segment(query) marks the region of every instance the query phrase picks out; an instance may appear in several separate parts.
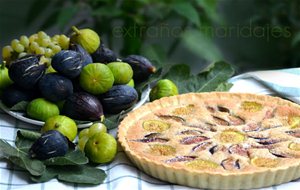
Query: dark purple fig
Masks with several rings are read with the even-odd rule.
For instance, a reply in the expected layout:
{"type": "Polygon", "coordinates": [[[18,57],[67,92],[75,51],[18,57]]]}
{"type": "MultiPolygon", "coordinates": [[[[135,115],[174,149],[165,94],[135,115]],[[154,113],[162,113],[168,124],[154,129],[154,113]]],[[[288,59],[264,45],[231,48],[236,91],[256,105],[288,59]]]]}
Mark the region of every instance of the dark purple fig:
{"type": "Polygon", "coordinates": [[[192,149],[193,153],[195,151],[201,151],[205,150],[210,146],[212,145],[212,142],[203,142],[193,147],[192,149]]]}
{"type": "Polygon", "coordinates": [[[215,145],[211,147],[211,149],[210,147],[208,151],[212,154],[213,154],[219,151],[226,152],[227,152],[227,148],[223,145],[215,145]]]}
{"type": "Polygon", "coordinates": [[[180,140],[180,143],[183,144],[188,145],[198,143],[209,139],[208,137],[202,136],[188,136],[190,137],[186,137],[180,140]]]}
{"type": "Polygon", "coordinates": [[[39,87],[40,91],[43,96],[44,97],[50,101],[54,102],[58,102],[64,100],[73,93],[73,85],[71,80],[59,74],[55,73],[47,73],[49,74],[45,74],[40,80],[39,83],[39,87]]]}
{"type": "Polygon", "coordinates": [[[208,106],[206,107],[209,112],[214,113],[216,112],[215,108],[210,106],[208,106]]]}
{"type": "Polygon", "coordinates": [[[35,86],[38,82],[45,72],[46,66],[45,64],[39,64],[40,59],[40,55],[28,55],[16,60],[12,62],[8,70],[10,79],[16,83],[14,84],[16,84],[25,89],[33,89],[37,86],[35,86]]]}
{"type": "Polygon", "coordinates": [[[62,50],[53,56],[51,63],[52,67],[59,73],[67,77],[72,79],[78,76],[79,76],[83,66],[82,61],[83,63],[83,59],[81,54],[75,51],[71,50],[62,50]]]}
{"type": "Polygon", "coordinates": [[[119,113],[123,110],[125,110],[131,107],[135,104],[138,99],[138,94],[136,90],[134,88],[127,85],[114,85],[110,90],[105,93],[104,93],[99,96],[101,102],[104,108],[105,112],[115,114],[115,113],[119,113]]]}
{"type": "Polygon", "coordinates": [[[223,112],[230,113],[230,110],[228,108],[221,106],[217,106],[218,111],[223,112]]]}
{"type": "Polygon", "coordinates": [[[76,92],[67,98],[63,105],[62,112],[65,115],[73,119],[79,120],[90,121],[95,121],[102,120],[103,118],[103,110],[101,102],[96,97],[85,92],[76,92]]]}
{"type": "Polygon", "coordinates": [[[244,126],[242,130],[245,132],[259,131],[261,128],[261,124],[259,123],[251,123],[247,124],[245,127],[244,126]]]}
{"type": "Polygon", "coordinates": [[[262,145],[270,145],[278,143],[284,141],[284,139],[275,139],[269,138],[267,139],[257,139],[257,142],[262,145]]]}
{"type": "Polygon", "coordinates": [[[146,135],[145,134],[144,138],[152,138],[157,137],[161,135],[161,133],[150,133],[146,135]]]}
{"type": "Polygon", "coordinates": [[[113,51],[108,48],[105,47],[103,43],[101,43],[100,47],[91,55],[93,60],[93,62],[95,62],[104,63],[104,64],[117,61],[117,56],[113,51]]]}
{"type": "Polygon", "coordinates": [[[292,136],[295,137],[300,138],[300,130],[292,130],[290,131],[286,131],[287,134],[292,136]]]}
{"type": "Polygon", "coordinates": [[[191,161],[197,158],[197,156],[177,156],[177,157],[169,159],[165,161],[166,163],[181,162],[191,161]]]}
{"type": "Polygon", "coordinates": [[[226,159],[221,162],[221,166],[226,170],[231,170],[240,169],[240,166],[238,158],[236,161],[234,158],[228,158],[226,159]]]}
{"type": "Polygon", "coordinates": [[[133,141],[146,143],[155,142],[161,142],[162,143],[167,142],[170,140],[166,138],[152,137],[150,138],[146,138],[133,140],[133,141]]]}
{"type": "Polygon", "coordinates": [[[157,116],[163,119],[170,119],[178,122],[185,123],[186,120],[183,118],[179,116],[172,115],[168,115],[158,114],[157,116]]]}
{"type": "Polygon", "coordinates": [[[248,152],[247,148],[243,147],[242,145],[236,144],[234,145],[233,145],[228,148],[228,152],[231,154],[239,154],[237,155],[248,157],[248,152]]]}
{"type": "Polygon", "coordinates": [[[186,130],[182,131],[178,134],[187,135],[198,135],[203,134],[203,132],[199,130],[186,130]]]}
{"type": "Polygon", "coordinates": [[[216,145],[212,146],[210,149],[209,147],[209,151],[212,155],[213,154],[218,151],[218,145],[216,145]]]}
{"type": "Polygon", "coordinates": [[[293,158],[293,156],[292,155],[282,151],[275,149],[269,149],[269,152],[275,156],[281,158],[293,158]]]}
{"type": "Polygon", "coordinates": [[[275,115],[275,113],[276,109],[272,110],[270,110],[266,111],[264,118],[265,119],[270,119],[274,117],[275,115]]]}
{"type": "Polygon", "coordinates": [[[149,76],[155,72],[156,70],[156,69],[148,59],[142,56],[138,55],[129,55],[129,56],[123,59],[122,60],[122,61],[127,63],[132,67],[133,71],[133,78],[135,82],[141,82],[147,80],[149,76]]]}
{"type": "Polygon", "coordinates": [[[231,125],[241,125],[245,124],[245,120],[242,118],[238,116],[233,115],[229,115],[228,118],[231,125]]]}
{"type": "Polygon", "coordinates": [[[29,151],[29,153],[32,158],[36,158],[42,160],[48,159],[54,157],[60,156],[64,156],[67,152],[69,147],[68,145],[69,143],[67,138],[58,131],[56,130],[49,130],[41,135],[38,139],[34,142],[29,151]]]}
{"type": "Polygon", "coordinates": [[[216,124],[221,125],[228,126],[231,124],[229,122],[219,117],[215,116],[213,116],[213,118],[216,123],[216,124]]]}
{"type": "Polygon", "coordinates": [[[93,60],[91,56],[81,45],[73,43],[72,42],[69,46],[69,50],[72,50],[77,52],[81,54],[82,58],[82,67],[86,66],[88,64],[93,63],[93,60]]]}
{"type": "Polygon", "coordinates": [[[198,124],[184,123],[184,126],[195,128],[196,128],[206,131],[210,131],[215,132],[216,130],[214,125],[208,123],[202,124],[198,124]]]}
{"type": "Polygon", "coordinates": [[[30,101],[36,98],[39,94],[39,93],[34,90],[28,90],[21,88],[18,86],[14,84],[13,84],[6,88],[5,89],[1,97],[1,99],[4,104],[5,105],[10,108],[20,102],[25,101],[29,102],[30,101]]]}

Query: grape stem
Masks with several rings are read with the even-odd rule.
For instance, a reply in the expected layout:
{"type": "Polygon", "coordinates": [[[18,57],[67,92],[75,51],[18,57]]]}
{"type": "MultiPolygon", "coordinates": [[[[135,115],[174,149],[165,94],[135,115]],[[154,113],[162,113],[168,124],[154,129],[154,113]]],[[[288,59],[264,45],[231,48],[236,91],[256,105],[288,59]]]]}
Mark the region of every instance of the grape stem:
{"type": "Polygon", "coordinates": [[[2,61],[4,62],[2,63],[0,69],[4,69],[6,65],[6,61],[2,61]]]}
{"type": "Polygon", "coordinates": [[[72,30],[78,35],[82,34],[81,33],[79,29],[77,27],[73,26],[72,25],[72,30]]]}

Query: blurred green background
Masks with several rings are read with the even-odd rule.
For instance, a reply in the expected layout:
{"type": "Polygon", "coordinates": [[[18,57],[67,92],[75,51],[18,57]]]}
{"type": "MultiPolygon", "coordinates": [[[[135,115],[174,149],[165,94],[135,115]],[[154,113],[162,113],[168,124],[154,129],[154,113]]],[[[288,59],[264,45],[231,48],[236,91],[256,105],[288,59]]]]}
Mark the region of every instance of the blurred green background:
{"type": "Polygon", "coordinates": [[[166,64],[185,63],[190,65],[195,72],[201,69],[211,62],[218,60],[225,60],[234,65],[238,73],[253,70],[300,67],[300,0],[294,0],[174,0],[64,0],[0,0],[0,47],[7,45],[11,40],[24,34],[29,35],[38,31],[43,30],[51,36],[58,33],[70,34],[70,26],[75,25],[81,28],[90,27],[100,34],[102,42],[117,53],[121,57],[131,54],[141,54],[160,64],[166,64]]]}

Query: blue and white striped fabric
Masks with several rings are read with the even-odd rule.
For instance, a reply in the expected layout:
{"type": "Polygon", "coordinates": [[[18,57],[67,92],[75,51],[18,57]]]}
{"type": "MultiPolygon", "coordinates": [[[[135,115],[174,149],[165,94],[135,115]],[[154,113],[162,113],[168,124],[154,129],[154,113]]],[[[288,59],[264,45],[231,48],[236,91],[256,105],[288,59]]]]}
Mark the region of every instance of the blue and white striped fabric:
{"type": "Polygon", "coordinates": [[[296,103],[300,104],[300,68],[293,68],[289,69],[276,70],[264,71],[258,71],[245,73],[234,77],[228,81],[234,84],[230,91],[233,92],[247,92],[261,94],[276,95],[290,100],[296,103]]]}

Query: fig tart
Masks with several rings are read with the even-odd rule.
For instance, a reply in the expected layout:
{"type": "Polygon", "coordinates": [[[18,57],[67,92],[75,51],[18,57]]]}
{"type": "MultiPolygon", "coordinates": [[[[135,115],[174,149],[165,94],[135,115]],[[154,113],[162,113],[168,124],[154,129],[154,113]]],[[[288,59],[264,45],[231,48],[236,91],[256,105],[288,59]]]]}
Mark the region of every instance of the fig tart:
{"type": "Polygon", "coordinates": [[[244,93],[212,92],[210,93],[192,93],[163,98],[147,104],[129,113],[119,126],[118,133],[118,140],[129,158],[139,169],[156,178],[173,183],[183,185],[200,188],[219,189],[247,189],[264,187],[288,182],[300,177],[300,106],[289,101],[276,97],[244,93]]]}

